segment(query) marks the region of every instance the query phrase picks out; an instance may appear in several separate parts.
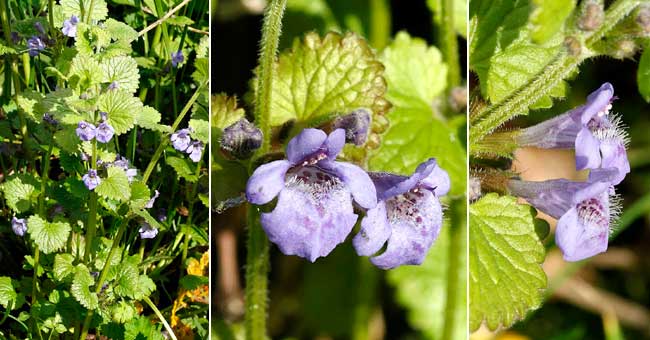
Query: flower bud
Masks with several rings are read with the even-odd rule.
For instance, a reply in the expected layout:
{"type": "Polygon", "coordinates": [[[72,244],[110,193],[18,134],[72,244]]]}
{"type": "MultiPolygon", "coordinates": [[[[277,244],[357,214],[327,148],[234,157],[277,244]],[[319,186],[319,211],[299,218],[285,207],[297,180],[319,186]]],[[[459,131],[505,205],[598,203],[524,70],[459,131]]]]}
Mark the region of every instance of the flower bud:
{"type": "Polygon", "coordinates": [[[459,112],[465,108],[467,104],[467,89],[462,86],[457,86],[452,89],[449,98],[449,104],[451,108],[454,112],[459,112]]]}
{"type": "Polygon", "coordinates": [[[602,4],[597,1],[588,1],[588,3],[583,7],[583,11],[579,19],[578,24],[579,28],[584,31],[593,31],[597,29],[603,23],[604,17],[604,12],[602,4]]]}
{"type": "Polygon", "coordinates": [[[263,137],[261,130],[244,118],[243,118],[223,130],[223,134],[220,143],[221,150],[232,155],[234,157],[238,159],[244,159],[248,158],[261,146],[263,137]]]}
{"type": "Polygon", "coordinates": [[[623,39],[615,42],[615,47],[612,52],[611,56],[617,59],[623,59],[632,58],[636,54],[637,48],[636,44],[633,40],[627,39],[623,39]]]}
{"type": "Polygon", "coordinates": [[[333,129],[345,129],[346,143],[352,143],[356,145],[361,145],[366,142],[370,125],[370,112],[366,109],[362,108],[356,110],[349,114],[337,118],[334,122],[333,129]]]}
{"type": "Polygon", "coordinates": [[[650,35],[650,6],[642,6],[641,8],[640,6],[638,13],[637,12],[636,22],[642,31],[644,35],[645,36],[646,36],[650,35]]]}

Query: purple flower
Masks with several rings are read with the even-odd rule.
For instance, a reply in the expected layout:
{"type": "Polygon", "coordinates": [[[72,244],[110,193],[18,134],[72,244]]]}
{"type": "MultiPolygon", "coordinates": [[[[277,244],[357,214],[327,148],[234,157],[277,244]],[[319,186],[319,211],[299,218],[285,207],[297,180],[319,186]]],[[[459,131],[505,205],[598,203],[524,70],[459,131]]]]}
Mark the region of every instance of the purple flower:
{"type": "Polygon", "coordinates": [[[119,89],[119,83],[116,81],[112,81],[114,82],[111,82],[107,88],[109,90],[114,90],[119,89]]]}
{"type": "Polygon", "coordinates": [[[87,174],[85,174],[82,178],[83,181],[85,185],[88,189],[92,191],[95,188],[101,183],[101,180],[97,173],[98,172],[94,169],[90,169],[87,174]]]}
{"type": "Polygon", "coordinates": [[[260,205],[268,203],[277,196],[278,200],[274,211],[261,214],[261,223],[270,240],[286,255],[297,255],[313,262],[319,257],[328,255],[339,243],[343,242],[357,221],[352,202],[353,198],[362,208],[371,209],[377,205],[376,190],[368,174],[358,166],[348,163],[334,161],[345,144],[345,132],[341,129],[334,130],[328,137],[323,131],[316,129],[305,129],[288,143],[286,150],[287,159],[267,163],[257,168],[247,183],[246,196],[251,203],[260,205]]]}
{"type": "Polygon", "coordinates": [[[97,141],[101,142],[102,143],[107,143],[110,141],[114,134],[114,129],[108,123],[104,122],[103,122],[98,125],[98,126],[96,130],[96,135],[97,141]]]}
{"type": "Polygon", "coordinates": [[[42,116],[43,121],[49,123],[49,124],[54,126],[58,125],[58,121],[50,114],[48,113],[44,113],[43,118],[42,116]]]}
{"type": "Polygon", "coordinates": [[[20,42],[21,38],[20,34],[18,32],[14,32],[12,31],[10,35],[11,37],[11,39],[14,44],[18,44],[20,42]]]}
{"type": "Polygon", "coordinates": [[[33,57],[38,56],[39,52],[45,49],[45,45],[41,39],[42,38],[40,38],[36,36],[32,36],[27,42],[27,46],[29,50],[28,54],[33,57]]]}
{"type": "Polygon", "coordinates": [[[607,250],[610,227],[610,221],[618,212],[617,200],[612,183],[618,177],[618,170],[613,168],[591,170],[588,182],[575,182],[564,179],[557,179],[539,182],[532,182],[516,180],[509,181],[508,186],[512,194],[526,199],[528,203],[558,220],[555,238],[557,244],[562,251],[565,261],[579,261],[607,250]]]}
{"type": "Polygon", "coordinates": [[[154,227],[151,227],[148,223],[144,222],[143,222],[141,227],[139,230],[140,235],[141,239],[151,239],[155,238],[158,233],[158,229],[154,227]]]}
{"type": "Polygon", "coordinates": [[[189,154],[190,159],[194,162],[199,162],[201,159],[201,157],[203,149],[203,143],[199,141],[193,141],[188,147],[188,148],[184,151],[189,154]]]}
{"type": "Polygon", "coordinates": [[[27,229],[27,224],[25,220],[25,219],[13,217],[12,220],[11,225],[12,223],[12,229],[16,235],[22,237],[25,233],[27,229]]]}
{"type": "Polygon", "coordinates": [[[77,25],[79,21],[77,16],[76,15],[72,15],[69,20],[68,18],[64,21],[62,30],[63,34],[69,37],[76,37],[77,29],[77,25]]]}
{"type": "Polygon", "coordinates": [[[167,212],[165,208],[160,208],[157,213],[156,217],[159,222],[163,222],[166,221],[167,217],[167,212]]]}
{"type": "Polygon", "coordinates": [[[137,176],[137,169],[133,168],[130,168],[129,160],[122,156],[118,155],[117,154],[115,161],[112,162],[112,166],[114,166],[123,169],[125,172],[130,183],[131,182],[132,182],[135,176],[137,176]]]}
{"type": "Polygon", "coordinates": [[[76,129],[76,133],[81,140],[84,141],[91,141],[96,135],[96,128],[94,125],[84,121],[80,121],[77,128],[76,129]]]}
{"type": "Polygon", "coordinates": [[[576,156],[576,166],[577,170],[615,167],[619,170],[613,184],[619,184],[630,170],[626,152],[626,147],[628,138],[626,133],[622,128],[620,120],[617,116],[610,114],[614,91],[612,84],[606,83],[589,95],[585,104],[559,116],[523,130],[518,138],[518,143],[522,146],[533,146],[543,148],[575,148],[576,156]]]}
{"type": "Polygon", "coordinates": [[[336,129],[341,128],[345,130],[346,134],[346,142],[355,144],[356,145],[361,145],[366,142],[370,125],[370,112],[366,109],[358,109],[349,114],[337,118],[334,122],[334,128],[336,129]]]}
{"type": "Polygon", "coordinates": [[[173,146],[176,150],[184,152],[189,146],[191,141],[190,134],[190,130],[188,129],[182,129],[172,134],[170,138],[171,141],[173,146]]]}
{"type": "Polygon", "coordinates": [[[144,207],[148,209],[152,208],[155,202],[155,201],[159,196],[159,191],[157,190],[155,190],[155,193],[153,197],[146,203],[144,207]]]}
{"type": "Polygon", "coordinates": [[[173,67],[177,67],[178,65],[184,61],[184,56],[181,50],[176,51],[178,52],[173,52],[171,53],[172,65],[173,67]]]}
{"type": "Polygon", "coordinates": [[[129,168],[131,169],[126,169],[126,171],[125,172],[128,179],[129,183],[131,183],[137,175],[138,171],[138,170],[134,168],[129,168]]]}
{"type": "Polygon", "coordinates": [[[224,129],[220,142],[220,148],[226,152],[239,159],[245,159],[251,156],[254,151],[260,148],[262,143],[263,135],[261,130],[244,118],[243,118],[224,129]]]}
{"type": "Polygon", "coordinates": [[[368,210],[366,217],[362,220],[360,232],[353,238],[353,244],[358,254],[364,256],[374,256],[388,241],[386,250],[381,254],[371,258],[371,262],[378,267],[384,269],[389,269],[408,264],[420,264],[424,261],[429,249],[438,236],[442,223],[442,208],[438,198],[447,194],[450,187],[450,181],[447,173],[438,166],[435,159],[431,158],[418,166],[414,173],[409,177],[385,173],[369,173],[375,185],[379,201],[376,208],[368,210]]]}

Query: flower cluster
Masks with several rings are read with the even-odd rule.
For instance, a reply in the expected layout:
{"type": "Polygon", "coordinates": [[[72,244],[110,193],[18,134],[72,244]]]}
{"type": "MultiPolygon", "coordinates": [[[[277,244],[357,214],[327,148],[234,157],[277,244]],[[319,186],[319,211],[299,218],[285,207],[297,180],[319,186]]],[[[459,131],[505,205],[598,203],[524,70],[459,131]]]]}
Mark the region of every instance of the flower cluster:
{"type": "Polygon", "coordinates": [[[77,25],[79,21],[78,17],[76,15],[72,15],[69,19],[66,19],[63,23],[62,33],[67,36],[70,37],[74,38],[76,37],[77,29],[77,25]]]}
{"type": "Polygon", "coordinates": [[[442,208],[438,198],[449,191],[449,178],[445,171],[438,167],[435,159],[430,159],[420,165],[410,177],[386,173],[368,173],[356,165],[335,160],[346,142],[346,132],[342,129],[336,129],[329,136],[319,129],[305,129],[288,143],[286,150],[287,159],[271,162],[258,167],[248,181],[246,195],[249,202],[260,205],[268,203],[278,196],[277,203],[273,212],[261,214],[261,223],[269,238],[284,254],[300,256],[313,262],[319,257],[326,256],[351,233],[359,217],[355,212],[353,201],[365,212],[360,229],[352,241],[358,254],[362,256],[372,256],[371,262],[381,269],[388,269],[407,264],[420,264],[438,235],[442,222],[442,208]],[[386,243],[386,250],[378,255],[386,243]]]}
{"type": "Polygon", "coordinates": [[[185,59],[182,51],[180,50],[176,51],[178,52],[172,52],[171,54],[171,58],[172,66],[174,67],[178,67],[179,64],[183,63],[183,62],[185,59]]]}
{"type": "Polygon", "coordinates": [[[179,151],[187,153],[192,161],[198,163],[201,159],[204,147],[203,143],[200,141],[193,141],[190,136],[191,128],[185,128],[177,131],[170,136],[170,139],[174,148],[179,151]]]}
{"type": "Polygon", "coordinates": [[[80,121],[76,129],[76,133],[79,138],[83,141],[90,141],[94,139],[102,143],[108,143],[112,138],[114,134],[114,128],[108,124],[105,118],[105,114],[101,115],[104,117],[98,126],[92,124],[85,121],[80,121]]]}
{"type": "Polygon", "coordinates": [[[559,116],[523,130],[518,137],[519,144],[523,146],[532,146],[542,148],[556,148],[575,149],[577,170],[590,169],[589,179],[585,182],[576,182],[563,179],[557,179],[541,182],[534,182],[511,180],[508,185],[511,193],[526,199],[531,205],[557,219],[556,242],[567,261],[578,261],[606,251],[612,217],[616,216],[618,200],[613,187],[619,184],[630,170],[626,152],[628,137],[618,117],[610,112],[615,93],[611,84],[606,83],[589,95],[585,104],[559,116]]]}

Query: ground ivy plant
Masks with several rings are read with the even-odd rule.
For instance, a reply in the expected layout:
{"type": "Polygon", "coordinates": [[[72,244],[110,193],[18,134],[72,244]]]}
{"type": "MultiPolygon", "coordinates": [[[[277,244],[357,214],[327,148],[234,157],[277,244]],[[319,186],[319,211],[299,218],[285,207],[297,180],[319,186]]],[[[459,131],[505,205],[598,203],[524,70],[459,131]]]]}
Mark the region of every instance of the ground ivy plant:
{"type": "Polygon", "coordinates": [[[18,256],[5,266],[0,277],[1,338],[59,338],[82,339],[104,336],[114,339],[161,338],[188,333],[208,334],[195,315],[207,315],[207,264],[194,259],[195,248],[207,244],[207,172],[203,161],[209,133],[207,94],[207,34],[188,34],[188,28],[207,13],[207,3],[201,8],[187,7],[188,0],[174,5],[148,1],[125,4],[115,17],[104,0],[68,0],[28,3],[0,0],[3,39],[0,43],[2,90],[1,94],[2,182],[2,237],[14,245],[3,242],[3,256],[18,256]],[[174,98],[166,108],[161,96],[169,89],[174,98]],[[186,88],[174,88],[177,79],[190,79],[186,88]],[[180,192],[188,192],[184,199],[169,199],[180,192]],[[156,34],[149,42],[148,30],[155,30],[156,34]],[[190,78],[182,75],[193,70],[190,78]],[[153,87],[155,95],[146,94],[153,87]]]}
{"type": "MultiPolygon", "coordinates": [[[[295,39],[289,48],[277,54],[286,1],[270,1],[265,13],[259,62],[249,95],[241,101],[226,94],[215,94],[212,99],[212,137],[220,146],[213,149],[212,185],[213,189],[213,208],[219,214],[240,205],[247,205],[247,233],[245,335],[247,339],[261,339],[267,337],[269,251],[273,246],[286,255],[295,255],[312,262],[329,255],[340,243],[351,242],[358,255],[369,257],[369,263],[388,272],[388,281],[399,288],[397,300],[410,310],[410,322],[430,338],[451,339],[465,335],[465,241],[464,200],[466,164],[464,142],[465,115],[461,113],[465,99],[460,87],[459,71],[455,29],[450,2],[430,4],[440,13],[441,41],[448,43],[442,53],[422,40],[400,31],[383,50],[377,51],[360,35],[350,32],[307,33],[295,39]],[[436,310],[421,308],[407,291],[422,290],[436,310]],[[423,279],[433,272],[435,280],[423,279]],[[244,110],[247,102],[253,109],[244,110]],[[416,275],[422,279],[410,281],[416,275]]],[[[375,287],[373,269],[363,265],[359,279],[375,287]]],[[[359,330],[368,321],[369,315],[359,315],[359,330]]],[[[217,229],[226,216],[216,216],[217,229]]],[[[366,338],[361,331],[355,338],[366,338]]]]}
{"type": "MultiPolygon", "coordinates": [[[[616,0],[605,6],[604,1],[591,0],[579,1],[491,1],[471,0],[470,5],[470,30],[469,41],[470,69],[476,80],[470,96],[470,200],[474,202],[470,206],[470,330],[474,331],[483,324],[492,330],[510,326],[543,303],[548,280],[541,266],[547,252],[542,242],[549,233],[548,225],[535,217],[535,208],[558,220],[554,241],[568,262],[581,261],[606,250],[620,205],[615,188],[630,171],[626,148],[628,141],[621,117],[615,113],[616,99],[612,84],[594,84],[587,98],[571,98],[583,104],[529,128],[506,123],[515,117],[536,110],[551,108],[556,100],[568,96],[571,78],[580,72],[580,64],[594,57],[632,58],[640,47],[648,44],[650,9],[642,1],[616,0]],[[519,147],[575,150],[575,169],[585,171],[585,180],[551,179],[544,181],[524,181],[510,170],[510,161],[519,147]],[[520,204],[516,197],[525,199],[529,205],[520,204]]],[[[639,67],[639,86],[642,94],[647,94],[646,68],[639,67]]]]}

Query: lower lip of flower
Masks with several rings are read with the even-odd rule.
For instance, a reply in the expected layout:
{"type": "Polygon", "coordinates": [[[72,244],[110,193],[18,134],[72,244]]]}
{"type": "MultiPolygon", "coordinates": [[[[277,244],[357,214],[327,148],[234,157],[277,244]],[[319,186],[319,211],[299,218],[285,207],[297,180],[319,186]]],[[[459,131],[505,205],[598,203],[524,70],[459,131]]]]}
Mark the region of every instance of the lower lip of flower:
{"type": "Polygon", "coordinates": [[[585,200],[577,204],[576,207],[579,217],[586,225],[594,223],[601,227],[605,228],[609,227],[609,222],[608,215],[605,210],[605,207],[601,201],[597,198],[593,197],[585,200]]]}
{"type": "Polygon", "coordinates": [[[415,188],[410,191],[400,195],[391,198],[386,201],[389,222],[394,223],[410,219],[416,224],[420,224],[427,218],[433,218],[421,215],[423,213],[417,206],[417,201],[423,197],[424,195],[419,188],[415,188]]]}

